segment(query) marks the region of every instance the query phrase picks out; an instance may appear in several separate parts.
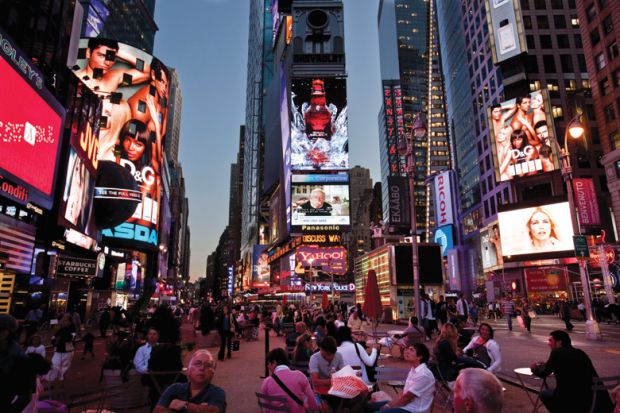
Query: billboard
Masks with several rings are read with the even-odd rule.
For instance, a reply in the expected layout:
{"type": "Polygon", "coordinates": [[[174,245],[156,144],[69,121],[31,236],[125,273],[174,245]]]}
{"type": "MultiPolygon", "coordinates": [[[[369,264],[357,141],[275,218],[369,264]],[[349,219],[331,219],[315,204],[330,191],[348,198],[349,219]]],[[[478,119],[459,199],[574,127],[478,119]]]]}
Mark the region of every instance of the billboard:
{"type": "Polygon", "coordinates": [[[435,229],[434,242],[440,245],[441,249],[442,256],[446,257],[449,250],[454,248],[454,235],[453,226],[450,224],[435,229]]]}
{"type": "Polygon", "coordinates": [[[63,120],[65,112],[62,107],[43,85],[43,76],[25,54],[18,49],[9,38],[0,31],[0,40],[3,52],[0,61],[0,133],[0,179],[16,187],[22,186],[24,196],[14,197],[18,202],[25,204],[33,202],[46,209],[50,209],[53,201],[55,179],[60,152],[63,120]]]}
{"type": "Polygon", "coordinates": [[[302,246],[297,248],[295,253],[296,261],[296,268],[312,267],[326,273],[333,274],[345,274],[347,270],[347,254],[346,247],[342,246],[325,247],[307,246],[302,246]]]}
{"type": "Polygon", "coordinates": [[[486,0],[485,5],[489,30],[493,61],[497,64],[527,51],[527,44],[525,38],[519,2],[512,0],[486,0]]]}
{"type": "Polygon", "coordinates": [[[575,204],[577,208],[580,225],[589,226],[597,226],[601,225],[598,202],[594,183],[592,178],[573,178],[573,184],[575,204]]]}
{"type": "Polygon", "coordinates": [[[409,194],[409,185],[408,178],[399,176],[388,176],[387,178],[389,198],[388,202],[389,214],[389,222],[391,226],[410,227],[409,194]]]}
{"type": "Polygon", "coordinates": [[[519,255],[526,255],[567,251],[573,252],[573,243],[572,239],[573,233],[569,206],[568,201],[525,208],[498,213],[499,229],[501,236],[501,248],[503,257],[519,255]]]}
{"type": "Polygon", "coordinates": [[[546,90],[539,90],[488,108],[489,128],[497,181],[505,181],[520,177],[537,175],[558,169],[559,167],[555,132],[549,97],[546,90]]]}
{"type": "Polygon", "coordinates": [[[526,268],[524,269],[527,288],[528,293],[549,293],[559,291],[566,291],[566,280],[567,278],[566,267],[539,267],[537,268],[526,268]]]}
{"type": "Polygon", "coordinates": [[[435,206],[437,226],[442,226],[450,224],[454,224],[453,203],[452,188],[451,173],[449,170],[437,174],[434,178],[434,182],[435,206]]]}
{"type": "Polygon", "coordinates": [[[270,286],[270,270],[269,259],[266,245],[254,245],[253,250],[253,254],[252,283],[252,287],[266,287],[270,286]]]}
{"type": "Polygon", "coordinates": [[[109,39],[93,38],[82,38],[79,43],[78,58],[73,68],[76,76],[103,99],[99,139],[98,161],[112,161],[124,168],[132,175],[141,193],[141,201],[137,206],[132,217],[125,222],[101,232],[107,237],[139,242],[154,248],[158,247],[159,213],[161,198],[161,174],[168,109],[169,83],[169,71],[162,62],[142,50],[109,39]]]}
{"type": "Polygon", "coordinates": [[[336,174],[334,175],[296,175],[292,176],[291,199],[291,206],[292,212],[291,225],[296,226],[319,225],[335,225],[346,226],[350,225],[348,174],[336,174]]]}
{"type": "Polygon", "coordinates": [[[493,224],[480,232],[481,247],[482,265],[483,269],[488,269],[502,264],[501,240],[499,231],[499,227],[497,224],[493,224]]]}
{"type": "Polygon", "coordinates": [[[290,119],[291,139],[291,166],[293,170],[345,170],[349,168],[348,140],[348,121],[345,79],[318,77],[309,78],[294,78],[291,82],[291,115],[290,119]]]}

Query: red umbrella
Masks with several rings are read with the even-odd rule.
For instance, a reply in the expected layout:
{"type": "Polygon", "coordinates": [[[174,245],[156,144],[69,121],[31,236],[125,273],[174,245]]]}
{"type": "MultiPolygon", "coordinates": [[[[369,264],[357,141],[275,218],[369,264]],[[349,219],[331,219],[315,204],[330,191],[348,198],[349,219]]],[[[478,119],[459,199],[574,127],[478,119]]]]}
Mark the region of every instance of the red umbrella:
{"type": "Polygon", "coordinates": [[[328,307],[329,303],[328,296],[326,291],[323,291],[322,296],[321,306],[324,310],[325,309],[328,307]]]}
{"type": "Polygon", "coordinates": [[[378,284],[375,270],[369,270],[366,282],[366,285],[364,297],[363,312],[366,316],[375,320],[379,320],[382,314],[382,307],[378,284]]]}

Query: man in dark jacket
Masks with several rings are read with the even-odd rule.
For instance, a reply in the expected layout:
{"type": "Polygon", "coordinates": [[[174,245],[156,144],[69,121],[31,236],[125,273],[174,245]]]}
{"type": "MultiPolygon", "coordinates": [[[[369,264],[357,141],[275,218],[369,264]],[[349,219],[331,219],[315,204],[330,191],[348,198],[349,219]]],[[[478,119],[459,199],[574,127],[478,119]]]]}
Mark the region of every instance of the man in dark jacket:
{"type": "MultiPolygon", "coordinates": [[[[535,375],[544,378],[554,372],[557,384],[556,388],[542,391],[540,395],[541,400],[550,413],[563,412],[572,412],[576,413],[589,412],[593,400],[592,379],[598,376],[588,355],[583,351],[572,346],[570,337],[565,331],[557,330],[550,333],[548,341],[551,352],[549,359],[545,362],[532,363],[531,370],[535,375]]],[[[606,391],[605,394],[597,394],[597,405],[601,408],[594,411],[606,412],[610,411],[602,406],[612,403],[606,391]]]]}

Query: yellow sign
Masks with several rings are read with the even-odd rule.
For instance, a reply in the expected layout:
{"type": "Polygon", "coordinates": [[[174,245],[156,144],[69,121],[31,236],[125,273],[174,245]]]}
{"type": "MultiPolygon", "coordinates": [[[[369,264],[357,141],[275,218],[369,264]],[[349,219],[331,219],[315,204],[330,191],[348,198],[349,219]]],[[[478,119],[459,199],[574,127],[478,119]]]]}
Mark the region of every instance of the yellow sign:
{"type": "Polygon", "coordinates": [[[8,274],[0,273],[0,314],[8,314],[10,309],[11,302],[11,298],[15,283],[15,274],[8,274]]]}

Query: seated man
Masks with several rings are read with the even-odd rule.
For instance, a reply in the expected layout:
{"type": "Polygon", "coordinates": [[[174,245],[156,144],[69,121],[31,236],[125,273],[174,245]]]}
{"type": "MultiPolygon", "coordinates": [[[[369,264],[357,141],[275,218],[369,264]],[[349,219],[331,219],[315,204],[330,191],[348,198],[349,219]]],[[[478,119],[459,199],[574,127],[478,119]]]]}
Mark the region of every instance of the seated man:
{"type": "MultiPolygon", "coordinates": [[[[592,379],[598,375],[588,355],[583,351],[573,347],[569,335],[564,331],[556,330],[551,332],[548,341],[551,352],[549,359],[545,362],[533,363],[530,367],[534,374],[544,378],[554,372],[557,384],[555,390],[543,390],[540,395],[541,400],[550,413],[563,412],[572,412],[576,413],[589,412],[593,400],[592,379]]],[[[603,404],[612,404],[606,391],[600,397],[597,393],[597,405],[602,407],[603,404]]],[[[594,411],[608,411],[600,409],[594,411]]]]}
{"type": "Polygon", "coordinates": [[[308,411],[318,410],[318,406],[308,380],[303,372],[290,370],[288,366],[288,359],[285,351],[279,347],[270,351],[266,358],[267,363],[271,376],[266,378],[261,387],[261,393],[271,396],[283,396],[287,398],[287,403],[286,405],[291,413],[304,413],[308,411]]]}
{"type": "Polygon", "coordinates": [[[149,362],[151,355],[152,349],[158,344],[159,336],[159,331],[152,327],[148,329],[147,337],[147,341],[145,344],[138,348],[133,361],[135,369],[141,374],[145,374],[148,370],[149,362]]]}
{"type": "Polygon", "coordinates": [[[216,367],[216,363],[211,353],[207,350],[202,349],[195,352],[189,363],[188,371],[189,383],[177,383],[173,384],[166,389],[159,400],[153,412],[154,413],[197,412],[204,413],[225,413],[227,404],[225,393],[223,389],[211,384],[216,367]]]}
{"type": "Polygon", "coordinates": [[[484,412],[485,413],[501,413],[503,406],[503,389],[501,384],[497,378],[491,373],[483,369],[471,368],[467,368],[460,371],[459,375],[456,380],[453,403],[454,411],[456,413],[484,412]]]}

